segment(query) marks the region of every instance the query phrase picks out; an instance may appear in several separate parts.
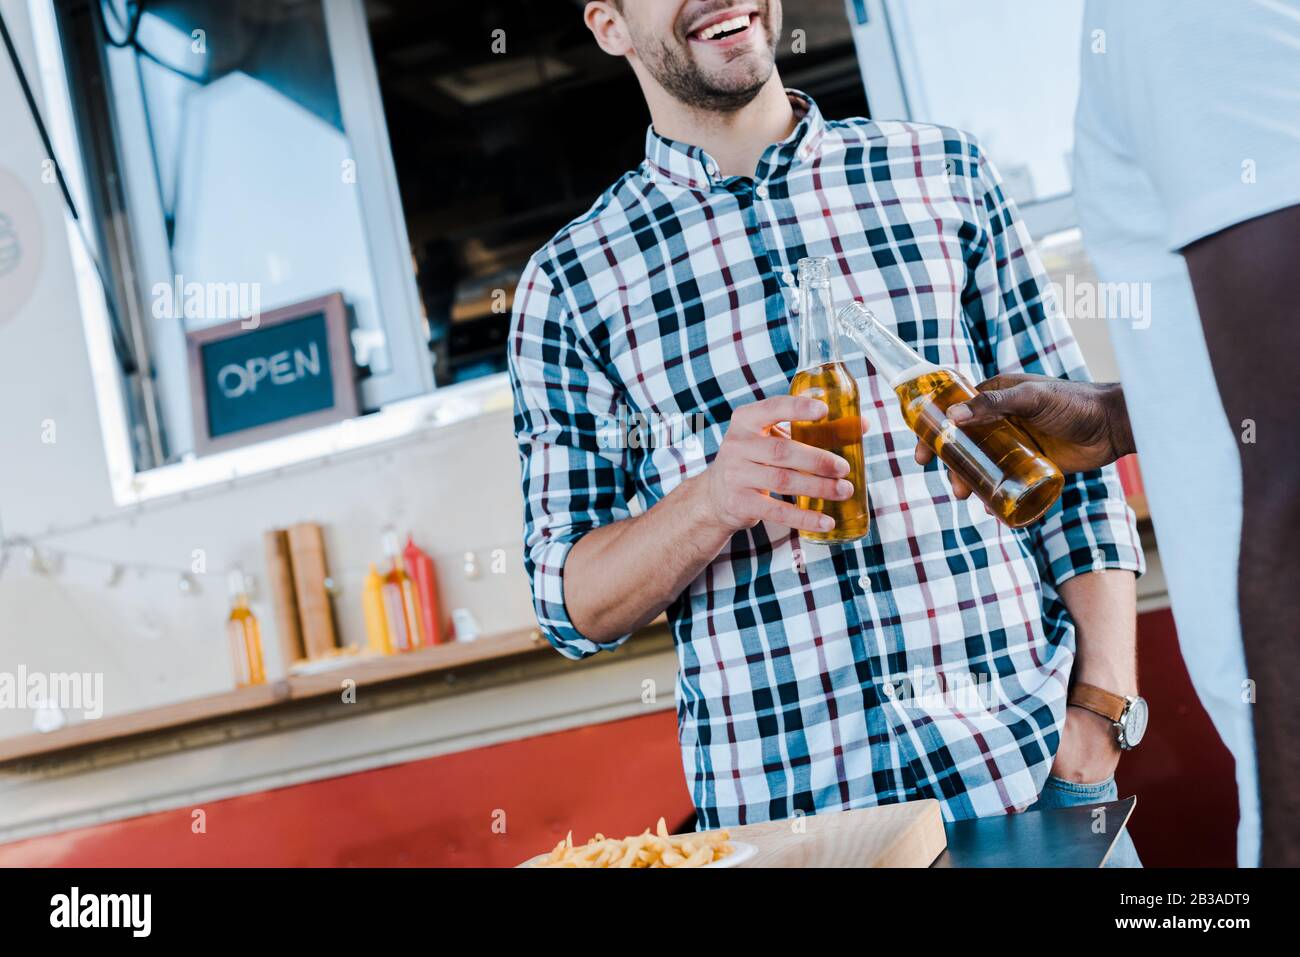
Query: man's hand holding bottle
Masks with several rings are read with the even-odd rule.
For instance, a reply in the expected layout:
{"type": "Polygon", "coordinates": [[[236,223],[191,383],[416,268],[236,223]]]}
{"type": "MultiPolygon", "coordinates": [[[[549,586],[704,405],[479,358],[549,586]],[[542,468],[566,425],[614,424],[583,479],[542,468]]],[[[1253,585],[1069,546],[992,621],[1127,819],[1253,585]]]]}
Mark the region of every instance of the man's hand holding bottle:
{"type": "Polygon", "coordinates": [[[710,524],[721,525],[733,532],[752,527],[762,521],[771,521],[801,531],[826,532],[835,526],[832,518],[779,499],[773,495],[793,497],[802,496],[839,501],[850,499],[855,489],[846,478],[851,468],[843,456],[793,440],[781,423],[792,421],[818,421],[828,414],[827,404],[819,400],[797,396],[777,396],[749,403],[734,412],[716,456],[701,477],[701,519],[710,524]]]}
{"type": "MultiPolygon", "coordinates": [[[[1028,432],[1044,453],[1064,472],[1082,472],[1102,467],[1135,450],[1121,385],[1074,381],[1020,373],[998,375],[979,384],[979,395],[970,402],[950,406],[947,416],[958,426],[989,424],[1008,417],[1028,432]]],[[[964,500],[972,491],[958,476],[949,473],[954,493],[964,500]]],[[[915,449],[915,461],[925,466],[934,458],[934,453],[921,442],[915,449]]]]}

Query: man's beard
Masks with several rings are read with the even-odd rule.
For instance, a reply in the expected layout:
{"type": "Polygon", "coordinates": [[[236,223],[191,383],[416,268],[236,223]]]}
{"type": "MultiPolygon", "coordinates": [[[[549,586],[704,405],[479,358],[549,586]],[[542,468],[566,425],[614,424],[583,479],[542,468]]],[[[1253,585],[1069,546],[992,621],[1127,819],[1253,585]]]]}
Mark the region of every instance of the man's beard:
{"type": "Polygon", "coordinates": [[[640,58],[650,74],[672,97],[687,106],[698,110],[727,113],[737,111],[753,100],[770,78],[773,71],[778,35],[769,22],[768,11],[764,9],[759,18],[768,39],[769,58],[764,68],[746,82],[736,86],[722,85],[714,81],[702,71],[689,52],[689,39],[677,47],[661,40],[655,42],[640,58]]]}

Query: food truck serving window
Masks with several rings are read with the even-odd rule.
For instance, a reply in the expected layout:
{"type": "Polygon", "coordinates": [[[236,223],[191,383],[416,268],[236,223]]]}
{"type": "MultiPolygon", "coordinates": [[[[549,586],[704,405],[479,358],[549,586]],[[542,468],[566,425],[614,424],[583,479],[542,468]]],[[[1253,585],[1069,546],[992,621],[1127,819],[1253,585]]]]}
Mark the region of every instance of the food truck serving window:
{"type": "MultiPolygon", "coordinates": [[[[196,335],[233,322],[255,329],[264,315],[301,308],[323,296],[337,295],[342,311],[327,348],[338,358],[350,393],[336,408],[366,412],[432,390],[434,383],[401,206],[389,201],[397,190],[360,0],[152,0],[31,0],[35,34],[47,36],[65,75],[70,120],[60,156],[86,215],[87,244],[106,286],[104,315],[130,450],[130,472],[145,472],[213,450],[198,406],[205,395],[187,358],[196,335]]],[[[283,407],[257,413],[292,430],[319,425],[318,408],[285,417],[283,407]]],[[[247,430],[244,441],[268,438],[267,433],[247,430]]]]}
{"type": "MultiPolygon", "coordinates": [[[[298,459],[330,453],[368,433],[390,437],[411,422],[440,422],[500,401],[513,291],[529,255],[642,158],[648,114],[630,69],[595,46],[574,0],[515,0],[449,5],[399,0],[28,0],[44,77],[62,77],[65,87],[47,100],[56,149],[88,225],[81,292],[116,496],[121,503],[289,464],[288,438],[298,459]],[[331,360],[346,354],[330,390],[351,389],[358,428],[331,432],[315,407],[287,416],[288,404],[252,415],[259,427],[222,432],[195,347],[214,327],[249,326],[333,294],[343,303],[343,330],[330,338],[331,360]]],[[[841,0],[789,0],[778,60],[786,83],[812,93],[828,116],[868,113],[848,15],[841,0]]]]}

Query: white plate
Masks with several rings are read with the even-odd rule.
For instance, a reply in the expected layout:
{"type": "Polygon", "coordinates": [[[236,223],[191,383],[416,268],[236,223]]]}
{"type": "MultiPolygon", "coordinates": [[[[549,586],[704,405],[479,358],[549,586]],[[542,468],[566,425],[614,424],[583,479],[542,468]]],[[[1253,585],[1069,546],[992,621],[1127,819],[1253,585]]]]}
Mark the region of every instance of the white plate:
{"type": "MultiPolygon", "coordinates": [[[[729,855],[716,862],[706,865],[702,869],[735,867],[753,858],[757,853],[757,848],[751,844],[735,841],[730,841],[734,851],[729,855]]],[[[550,855],[545,853],[529,859],[517,866],[524,868],[531,868],[550,855]]]]}
{"type": "Polygon", "coordinates": [[[732,853],[718,861],[704,866],[706,868],[728,868],[738,866],[754,857],[758,850],[755,845],[736,841],[728,841],[734,849],[732,853]]]}

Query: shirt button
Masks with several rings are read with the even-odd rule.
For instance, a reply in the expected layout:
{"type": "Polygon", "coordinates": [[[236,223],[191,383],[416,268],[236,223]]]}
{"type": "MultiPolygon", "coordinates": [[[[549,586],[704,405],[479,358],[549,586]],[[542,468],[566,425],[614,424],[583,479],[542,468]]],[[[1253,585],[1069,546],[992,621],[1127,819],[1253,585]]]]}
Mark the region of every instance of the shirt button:
{"type": "Polygon", "coordinates": [[[714,165],[709,165],[706,170],[710,178],[717,178],[718,174],[718,168],[714,165]]]}
{"type": "Polygon", "coordinates": [[[864,593],[871,591],[871,586],[869,574],[862,574],[858,580],[858,585],[864,593]]]}
{"type": "Polygon", "coordinates": [[[783,273],[782,278],[785,284],[789,286],[794,286],[796,283],[796,277],[792,272],[788,271],[783,273]]]}
{"type": "Polygon", "coordinates": [[[755,188],[755,194],[761,199],[766,199],[768,195],[768,188],[763,184],[758,184],[755,188]]]}

